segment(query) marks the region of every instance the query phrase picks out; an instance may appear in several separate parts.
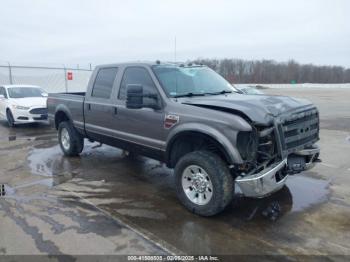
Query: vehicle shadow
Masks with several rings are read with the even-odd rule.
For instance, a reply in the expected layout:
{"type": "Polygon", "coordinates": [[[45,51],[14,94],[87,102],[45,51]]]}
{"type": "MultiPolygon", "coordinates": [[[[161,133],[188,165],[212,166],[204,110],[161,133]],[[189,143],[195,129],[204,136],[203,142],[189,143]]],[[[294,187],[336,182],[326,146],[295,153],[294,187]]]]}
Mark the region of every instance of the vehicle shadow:
{"type": "Polygon", "coordinates": [[[221,218],[227,220],[242,222],[259,221],[259,222],[264,221],[275,222],[275,221],[291,211],[293,207],[293,196],[288,186],[284,186],[281,190],[271,195],[264,198],[256,199],[258,198],[249,198],[242,195],[236,195],[233,199],[232,203],[227,207],[225,211],[218,215],[218,218],[221,218]]]}
{"type": "Polygon", "coordinates": [[[53,131],[50,126],[49,124],[43,123],[33,123],[19,124],[14,127],[10,127],[7,122],[2,120],[1,122],[0,120],[0,139],[3,140],[13,141],[19,139],[23,139],[34,138],[41,135],[46,134],[53,133],[53,131]]]}

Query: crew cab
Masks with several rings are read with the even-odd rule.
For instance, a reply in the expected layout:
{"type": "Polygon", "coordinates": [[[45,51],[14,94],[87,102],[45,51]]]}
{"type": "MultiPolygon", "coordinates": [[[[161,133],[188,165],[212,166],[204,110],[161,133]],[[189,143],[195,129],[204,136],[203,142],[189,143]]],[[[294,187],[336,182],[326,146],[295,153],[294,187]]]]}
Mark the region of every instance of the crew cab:
{"type": "Polygon", "coordinates": [[[247,197],[259,198],[272,194],[283,187],[289,175],[299,173],[314,166],[318,159],[320,150],[316,144],[319,139],[319,114],[317,109],[310,101],[282,96],[254,95],[242,94],[217,73],[203,65],[162,63],[158,61],[153,63],[123,63],[97,66],[92,75],[85,93],[71,93],[49,94],[48,101],[48,113],[50,121],[58,131],[59,145],[66,156],[76,156],[82,152],[84,145],[84,138],[120,148],[141,155],[162,161],[170,168],[174,168],[176,194],[182,204],[192,212],[204,216],[212,216],[223,210],[230,202],[237,188],[247,197]]]}

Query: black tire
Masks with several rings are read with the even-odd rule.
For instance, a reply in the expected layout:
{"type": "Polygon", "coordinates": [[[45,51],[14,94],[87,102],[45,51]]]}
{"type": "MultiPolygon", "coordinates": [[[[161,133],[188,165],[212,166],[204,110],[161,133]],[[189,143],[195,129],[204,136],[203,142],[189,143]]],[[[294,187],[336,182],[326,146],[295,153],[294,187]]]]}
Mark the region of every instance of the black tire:
{"type": "Polygon", "coordinates": [[[13,115],[10,109],[9,108],[6,112],[7,120],[9,127],[15,127],[15,123],[13,115]]]}
{"type": "Polygon", "coordinates": [[[66,156],[75,156],[79,155],[82,151],[84,146],[84,139],[78,132],[70,122],[66,121],[65,122],[61,122],[59,125],[58,132],[58,138],[61,149],[66,156]],[[62,133],[68,134],[69,138],[69,140],[66,145],[63,142],[64,138],[62,138],[62,133]]]}
{"type": "Polygon", "coordinates": [[[195,151],[185,155],[180,159],[175,168],[175,183],[177,195],[182,204],[193,213],[203,216],[213,216],[224,210],[227,205],[231,202],[234,192],[234,182],[227,165],[219,156],[213,153],[205,151],[195,151]],[[193,165],[201,167],[209,177],[213,188],[212,196],[208,203],[203,205],[199,205],[191,201],[187,196],[182,185],[182,177],[184,172],[187,167],[193,166],[193,165]]]}

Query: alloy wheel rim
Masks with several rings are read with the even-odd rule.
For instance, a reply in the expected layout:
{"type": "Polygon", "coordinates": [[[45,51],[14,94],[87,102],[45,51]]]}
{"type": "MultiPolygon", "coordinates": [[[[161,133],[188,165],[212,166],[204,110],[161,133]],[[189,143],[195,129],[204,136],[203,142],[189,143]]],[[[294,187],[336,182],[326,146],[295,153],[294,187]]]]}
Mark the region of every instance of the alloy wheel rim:
{"type": "Polygon", "coordinates": [[[67,129],[65,128],[63,128],[61,132],[61,143],[63,147],[65,150],[69,150],[70,144],[70,137],[67,129]]]}
{"type": "Polygon", "coordinates": [[[206,205],[211,199],[213,195],[213,186],[209,176],[205,170],[201,167],[197,165],[191,165],[187,167],[183,170],[181,182],[182,180],[182,187],[185,194],[190,201],[195,204],[200,205],[206,205]]]}

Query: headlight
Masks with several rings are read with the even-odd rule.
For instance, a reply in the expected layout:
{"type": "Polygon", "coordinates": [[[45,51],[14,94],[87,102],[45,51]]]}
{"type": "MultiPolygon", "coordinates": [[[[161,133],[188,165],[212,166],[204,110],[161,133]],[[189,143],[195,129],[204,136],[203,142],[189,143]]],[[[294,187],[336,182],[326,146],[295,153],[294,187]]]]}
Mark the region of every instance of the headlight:
{"type": "Polygon", "coordinates": [[[26,107],[17,105],[13,105],[13,108],[20,110],[29,110],[30,108],[31,107],[26,107]]]}
{"type": "Polygon", "coordinates": [[[252,161],[254,161],[256,158],[258,143],[258,138],[257,134],[254,129],[253,131],[248,132],[242,131],[239,132],[237,138],[237,148],[243,160],[252,161]]]}

